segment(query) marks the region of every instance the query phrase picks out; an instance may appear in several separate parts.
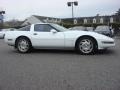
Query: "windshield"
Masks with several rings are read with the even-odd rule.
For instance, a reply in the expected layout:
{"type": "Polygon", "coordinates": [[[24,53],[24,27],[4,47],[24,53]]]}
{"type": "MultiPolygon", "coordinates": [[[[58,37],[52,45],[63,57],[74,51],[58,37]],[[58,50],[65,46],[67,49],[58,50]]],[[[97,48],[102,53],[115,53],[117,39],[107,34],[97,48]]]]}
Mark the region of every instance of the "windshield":
{"type": "Polygon", "coordinates": [[[56,24],[49,24],[56,29],[61,32],[67,31],[70,30],[66,28],[56,24]]]}

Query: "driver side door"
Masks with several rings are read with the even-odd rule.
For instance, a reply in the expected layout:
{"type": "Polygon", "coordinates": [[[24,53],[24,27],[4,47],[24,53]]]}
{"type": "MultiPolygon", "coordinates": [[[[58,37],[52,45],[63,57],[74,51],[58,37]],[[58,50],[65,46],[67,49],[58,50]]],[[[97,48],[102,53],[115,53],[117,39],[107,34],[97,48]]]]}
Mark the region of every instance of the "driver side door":
{"type": "Polygon", "coordinates": [[[64,47],[64,33],[62,32],[58,32],[58,31],[55,33],[54,33],[50,31],[54,29],[55,30],[51,25],[47,24],[36,24],[34,27],[34,31],[32,36],[32,40],[34,41],[33,45],[37,47],[52,48],[57,48],[61,47],[59,48],[64,47]]]}

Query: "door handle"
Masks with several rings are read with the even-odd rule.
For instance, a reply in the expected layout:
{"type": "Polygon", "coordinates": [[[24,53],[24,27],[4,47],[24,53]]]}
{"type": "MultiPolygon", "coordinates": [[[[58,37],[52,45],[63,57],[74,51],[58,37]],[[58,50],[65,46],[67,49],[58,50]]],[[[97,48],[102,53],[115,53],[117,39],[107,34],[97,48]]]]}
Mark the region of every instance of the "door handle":
{"type": "Polygon", "coordinates": [[[35,35],[39,35],[36,33],[32,34],[35,35]]]}

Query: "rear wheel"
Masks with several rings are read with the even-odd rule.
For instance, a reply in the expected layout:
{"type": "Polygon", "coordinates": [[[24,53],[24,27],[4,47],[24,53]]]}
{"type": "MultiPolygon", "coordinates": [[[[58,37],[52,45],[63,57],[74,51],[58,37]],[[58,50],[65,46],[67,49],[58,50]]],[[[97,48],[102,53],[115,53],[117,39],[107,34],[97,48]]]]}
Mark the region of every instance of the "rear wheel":
{"type": "Polygon", "coordinates": [[[84,38],[80,38],[77,43],[77,47],[76,45],[77,48],[76,48],[78,52],[82,54],[87,54],[85,55],[90,54],[95,54],[93,53],[97,50],[96,45],[96,43],[94,39],[90,37],[82,37],[84,38]]]}
{"type": "Polygon", "coordinates": [[[16,41],[16,46],[17,50],[21,53],[25,53],[29,52],[31,48],[31,44],[29,40],[29,39],[22,37],[20,38],[16,41]]]}

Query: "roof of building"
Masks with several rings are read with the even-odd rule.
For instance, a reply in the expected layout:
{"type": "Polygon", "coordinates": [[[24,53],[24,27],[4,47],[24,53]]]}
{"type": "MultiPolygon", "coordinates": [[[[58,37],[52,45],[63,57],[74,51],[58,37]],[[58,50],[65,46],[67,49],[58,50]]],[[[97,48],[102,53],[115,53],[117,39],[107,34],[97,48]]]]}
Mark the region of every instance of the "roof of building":
{"type": "Polygon", "coordinates": [[[62,18],[57,18],[44,16],[32,15],[33,16],[41,20],[42,19],[48,18],[53,19],[60,19],[62,18]]]}

